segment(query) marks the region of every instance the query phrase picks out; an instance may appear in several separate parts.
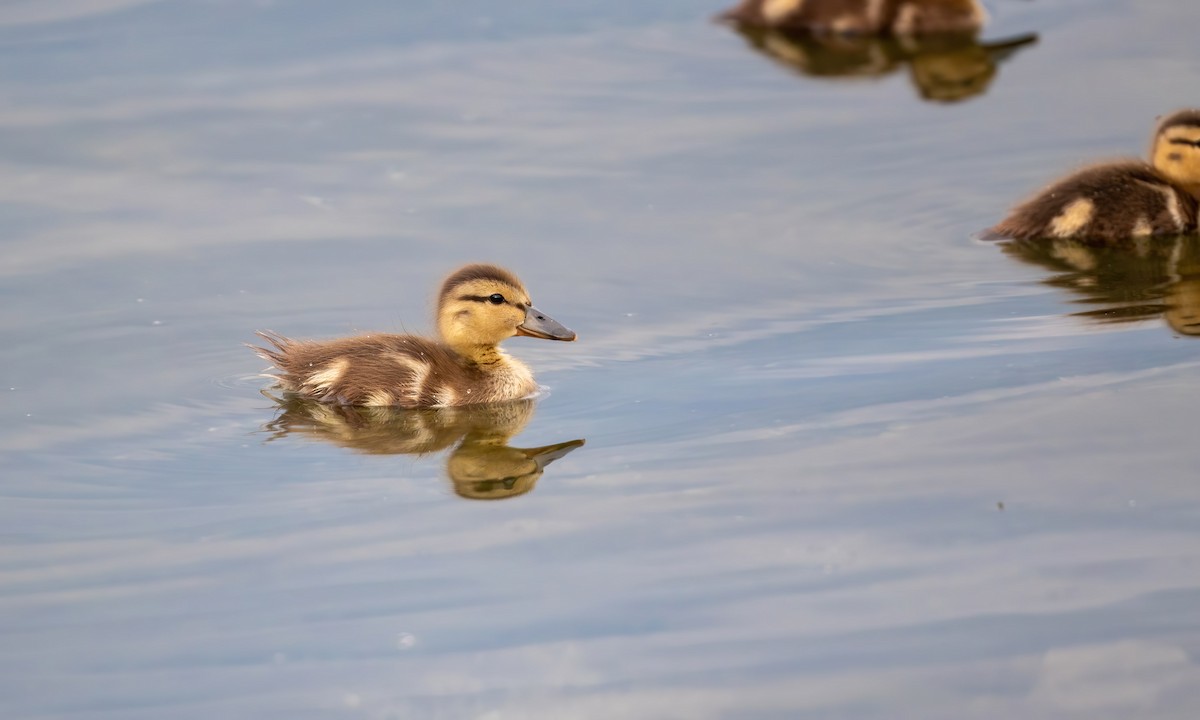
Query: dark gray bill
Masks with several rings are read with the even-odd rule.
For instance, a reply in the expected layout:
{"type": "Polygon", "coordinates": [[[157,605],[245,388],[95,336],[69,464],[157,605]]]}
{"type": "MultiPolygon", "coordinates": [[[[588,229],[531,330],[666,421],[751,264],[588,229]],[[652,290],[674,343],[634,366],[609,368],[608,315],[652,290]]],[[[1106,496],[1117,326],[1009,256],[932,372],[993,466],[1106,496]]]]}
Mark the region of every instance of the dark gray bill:
{"type": "Polygon", "coordinates": [[[586,444],[583,439],[575,440],[537,448],[520,449],[524,454],[536,463],[539,470],[543,470],[550,463],[563,457],[573,450],[586,444]]]}
{"type": "Polygon", "coordinates": [[[576,333],[565,327],[550,317],[531,305],[526,311],[525,321],[517,327],[517,334],[544,339],[567,341],[572,341],[576,339],[576,333]]]}

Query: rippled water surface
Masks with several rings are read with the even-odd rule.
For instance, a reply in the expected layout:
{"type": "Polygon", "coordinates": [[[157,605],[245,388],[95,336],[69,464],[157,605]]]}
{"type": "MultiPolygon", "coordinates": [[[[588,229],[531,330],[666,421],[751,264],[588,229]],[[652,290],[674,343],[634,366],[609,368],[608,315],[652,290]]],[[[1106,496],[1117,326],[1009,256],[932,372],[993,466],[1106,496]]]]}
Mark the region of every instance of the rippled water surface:
{"type": "Polygon", "coordinates": [[[1143,153],[1155,115],[1200,102],[1200,5],[1169,0],[988,0],[992,21],[977,43],[827,47],[739,33],[711,22],[711,1],[448,3],[186,0],[37,0],[0,7],[0,329],[0,717],[49,719],[336,718],[1191,718],[1200,704],[1200,492],[1195,424],[1199,396],[1200,244],[1187,238],[1139,248],[1002,247],[972,238],[1022,196],[1065,170],[1096,158],[1143,153]],[[511,340],[547,388],[536,401],[477,411],[373,412],[274,404],[247,343],[263,328],[303,337],[427,329],[433,287],[460,262],[497,261],[521,273],[539,307],[580,333],[577,344],[511,340]]]}

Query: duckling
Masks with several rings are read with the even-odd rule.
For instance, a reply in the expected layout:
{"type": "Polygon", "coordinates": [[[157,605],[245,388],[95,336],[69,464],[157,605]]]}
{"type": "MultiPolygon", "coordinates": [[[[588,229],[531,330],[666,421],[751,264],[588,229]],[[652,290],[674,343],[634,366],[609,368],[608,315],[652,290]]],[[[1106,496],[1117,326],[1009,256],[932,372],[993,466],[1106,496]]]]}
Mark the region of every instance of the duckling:
{"type": "Polygon", "coordinates": [[[977,31],[986,20],[986,13],[978,0],[743,0],[740,4],[724,12],[719,18],[746,27],[770,28],[786,31],[820,34],[909,36],[944,33],[967,33],[977,31]]]}
{"type": "Polygon", "coordinates": [[[1113,242],[1140,237],[1183,234],[1196,231],[1200,199],[1200,109],[1186,109],[1175,112],[1160,121],[1154,133],[1150,163],[1134,160],[1105,163],[1083,169],[1057,182],[1017,207],[988,232],[992,235],[1012,239],[1068,238],[1104,242],[1113,242]]]}
{"type": "Polygon", "coordinates": [[[457,270],[444,281],[439,292],[436,315],[440,340],[397,334],[369,334],[325,341],[293,340],[271,332],[256,333],[273,347],[252,347],[255,352],[281,372],[274,378],[285,391],[323,402],[344,405],[408,407],[439,407],[508,401],[528,396],[538,389],[529,368],[497,347],[503,340],[518,335],[561,341],[575,341],[576,334],[534,307],[522,282],[510,272],[494,265],[472,264],[457,270]]]}

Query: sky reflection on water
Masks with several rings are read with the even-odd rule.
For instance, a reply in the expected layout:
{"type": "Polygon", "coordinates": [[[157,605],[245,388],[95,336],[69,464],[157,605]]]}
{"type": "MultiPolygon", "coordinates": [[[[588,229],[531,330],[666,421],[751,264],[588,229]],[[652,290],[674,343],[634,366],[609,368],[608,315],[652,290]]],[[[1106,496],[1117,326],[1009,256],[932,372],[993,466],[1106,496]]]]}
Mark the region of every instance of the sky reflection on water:
{"type": "Polygon", "coordinates": [[[1187,718],[1200,700],[1196,456],[1191,429],[1200,359],[1170,313],[1190,314],[1194,241],[1132,254],[1065,247],[1030,254],[970,239],[1033,188],[1083,161],[1141,152],[1153,116],[1187,104],[1200,61],[1192,32],[1200,6],[1163,2],[991,2],[987,39],[1038,33],[969,103],[923,103],[900,72],[864,83],[820,81],[771,68],[701,2],[416,6],[364,1],[351,12],[321,2],[60,1],[17,4],[0,11],[3,244],[0,436],[0,714],[6,718],[415,717],[896,717],[899,707],[927,718],[1187,718]],[[458,262],[510,264],[581,340],[567,347],[511,342],[548,388],[533,413],[502,421],[502,447],[537,448],[587,437],[520,495],[499,503],[462,502],[453,492],[456,423],[436,415],[432,455],[361,452],[375,431],[325,424],[278,436],[278,408],[259,394],[261,362],[241,345],[264,327],[304,337],[426,329],[430,287],[458,262]]]}

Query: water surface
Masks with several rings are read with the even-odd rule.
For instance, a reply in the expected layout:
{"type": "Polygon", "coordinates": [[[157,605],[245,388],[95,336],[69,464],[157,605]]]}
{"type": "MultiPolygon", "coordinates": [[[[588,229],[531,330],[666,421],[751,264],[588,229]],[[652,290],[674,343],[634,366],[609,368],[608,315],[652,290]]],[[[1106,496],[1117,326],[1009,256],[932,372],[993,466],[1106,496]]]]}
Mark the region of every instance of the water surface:
{"type": "Polygon", "coordinates": [[[1194,35],[1200,7],[1163,0],[992,1],[983,45],[1034,34],[959,98],[923,94],[910,57],[888,71],[816,77],[752,48],[703,2],[462,4],[53,0],[0,10],[0,130],[2,402],[0,406],[0,713],[6,718],[875,718],[1190,718],[1200,699],[1200,492],[1194,483],[1198,348],[1191,337],[1195,239],[1134,251],[1004,248],[971,239],[1023,195],[1082,162],[1143,152],[1155,116],[1189,104],[1200,61],[1194,35]],[[510,342],[547,387],[534,408],[496,417],[280,415],[246,343],[261,328],[303,337],[427,329],[431,294],[443,274],[466,261],[497,261],[521,273],[539,307],[580,333],[579,343],[510,342]],[[508,498],[464,499],[456,477],[497,466],[508,498]],[[505,450],[551,447],[582,438],[587,442],[524,474],[505,450]]]}

